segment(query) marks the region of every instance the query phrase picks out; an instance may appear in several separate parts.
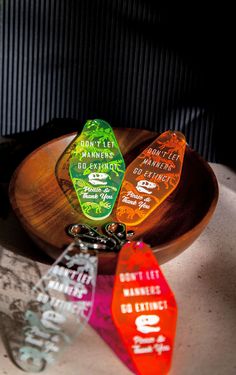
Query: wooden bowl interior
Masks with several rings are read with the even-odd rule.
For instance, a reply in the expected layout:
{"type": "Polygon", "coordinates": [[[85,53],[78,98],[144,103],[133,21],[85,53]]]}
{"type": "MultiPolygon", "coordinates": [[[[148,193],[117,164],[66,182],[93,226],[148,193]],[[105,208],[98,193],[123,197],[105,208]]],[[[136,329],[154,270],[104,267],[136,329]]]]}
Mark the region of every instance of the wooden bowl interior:
{"type": "MultiPolygon", "coordinates": [[[[72,141],[76,134],[70,134],[53,140],[42,146],[29,155],[21,164],[15,172],[11,180],[9,193],[13,209],[27,232],[37,244],[44,251],[54,259],[58,257],[66,245],[72,241],[65,231],[69,224],[85,222],[91,225],[99,227],[106,222],[117,220],[115,216],[116,205],[111,216],[105,220],[95,222],[84,217],[78,207],[74,208],[69,202],[58,183],[55,173],[55,168],[62,153],[72,141]]],[[[187,147],[180,182],[177,188],[143,223],[136,227],[128,228],[135,230],[134,240],[141,239],[151,246],[159,262],[163,263],[177,255],[186,248],[198,237],[209,221],[214,211],[218,197],[218,185],[213,172],[207,163],[194,151],[187,147]]],[[[156,133],[143,130],[127,129],[114,129],[127,166],[156,136],[156,133]]],[[[118,254],[100,252],[99,257],[99,273],[114,273],[118,254]]]]}

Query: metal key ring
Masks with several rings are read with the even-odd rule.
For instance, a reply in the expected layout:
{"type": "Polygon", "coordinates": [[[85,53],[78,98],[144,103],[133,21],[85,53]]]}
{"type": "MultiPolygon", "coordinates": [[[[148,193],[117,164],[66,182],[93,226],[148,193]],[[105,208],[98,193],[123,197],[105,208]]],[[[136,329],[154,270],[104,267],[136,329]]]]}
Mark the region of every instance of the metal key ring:
{"type": "Polygon", "coordinates": [[[71,224],[67,229],[67,234],[71,236],[76,242],[76,240],[80,241],[86,245],[87,247],[91,249],[104,250],[114,251],[117,245],[115,239],[108,237],[97,232],[97,231],[86,224],[71,224]]]}
{"type": "Polygon", "coordinates": [[[78,243],[80,247],[84,250],[106,250],[107,246],[100,243],[93,243],[82,241],[81,239],[77,238],[75,238],[75,242],[78,243]]]}

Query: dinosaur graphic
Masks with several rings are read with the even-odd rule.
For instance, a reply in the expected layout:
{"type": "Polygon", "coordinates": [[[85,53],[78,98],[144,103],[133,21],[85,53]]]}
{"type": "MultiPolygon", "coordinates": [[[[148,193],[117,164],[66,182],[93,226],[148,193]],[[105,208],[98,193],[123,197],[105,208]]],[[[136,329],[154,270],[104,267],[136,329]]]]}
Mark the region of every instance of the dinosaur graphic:
{"type": "Polygon", "coordinates": [[[93,202],[86,202],[81,204],[84,213],[90,213],[91,210],[95,211],[96,214],[101,214],[103,208],[108,209],[111,207],[110,203],[101,201],[99,203],[93,202]]]}

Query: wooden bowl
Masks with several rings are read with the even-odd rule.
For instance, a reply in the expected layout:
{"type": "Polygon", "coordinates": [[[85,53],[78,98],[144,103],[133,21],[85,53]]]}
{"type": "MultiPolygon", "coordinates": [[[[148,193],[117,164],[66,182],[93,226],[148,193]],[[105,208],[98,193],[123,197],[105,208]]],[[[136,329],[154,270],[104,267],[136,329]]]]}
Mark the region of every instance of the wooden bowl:
{"type": "MultiPolygon", "coordinates": [[[[67,236],[66,229],[69,224],[85,222],[99,227],[107,221],[116,221],[115,213],[116,207],[110,217],[102,221],[93,222],[83,216],[77,202],[73,201],[71,206],[67,198],[66,188],[71,189],[70,181],[65,178],[64,185],[60,187],[54,170],[60,171],[62,161],[60,157],[63,152],[72,141],[76,134],[72,133],[50,141],[34,151],[22,162],[15,172],[10,183],[10,198],[13,209],[27,232],[39,247],[54,259],[58,257],[66,245],[71,242],[71,238],[67,236]]],[[[218,200],[218,186],[216,178],[210,166],[193,150],[187,147],[184,162],[181,179],[177,189],[140,225],[132,228],[135,232],[133,240],[141,239],[151,246],[160,264],[166,262],[179,254],[196,239],[206,226],[212,216],[218,200]]],[[[141,130],[119,128],[114,130],[127,165],[149,144],[157,137],[157,133],[141,130]]],[[[117,254],[100,252],[99,257],[99,273],[114,274],[117,260],[117,254]]]]}

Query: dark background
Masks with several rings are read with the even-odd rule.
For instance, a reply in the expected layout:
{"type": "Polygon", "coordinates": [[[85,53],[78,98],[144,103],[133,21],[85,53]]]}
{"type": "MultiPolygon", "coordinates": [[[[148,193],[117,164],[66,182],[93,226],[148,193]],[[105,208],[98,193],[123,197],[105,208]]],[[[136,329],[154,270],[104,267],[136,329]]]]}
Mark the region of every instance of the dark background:
{"type": "Polygon", "coordinates": [[[0,131],[3,137],[12,136],[22,147],[22,155],[46,140],[58,135],[74,130],[79,130],[88,118],[101,118],[108,121],[112,126],[143,128],[161,132],[166,129],[177,129],[184,133],[190,145],[207,160],[224,163],[231,166],[235,166],[233,130],[234,126],[233,105],[234,90],[232,57],[234,52],[233,32],[231,18],[232,10],[220,3],[206,6],[200,2],[190,2],[186,5],[178,2],[141,0],[0,0],[1,45],[0,72],[0,131]]]}

